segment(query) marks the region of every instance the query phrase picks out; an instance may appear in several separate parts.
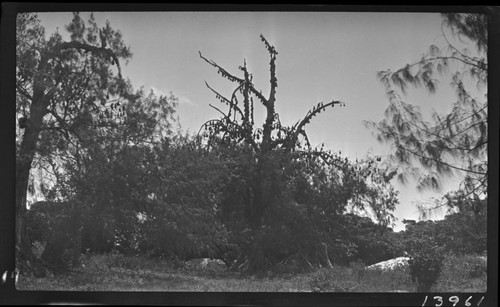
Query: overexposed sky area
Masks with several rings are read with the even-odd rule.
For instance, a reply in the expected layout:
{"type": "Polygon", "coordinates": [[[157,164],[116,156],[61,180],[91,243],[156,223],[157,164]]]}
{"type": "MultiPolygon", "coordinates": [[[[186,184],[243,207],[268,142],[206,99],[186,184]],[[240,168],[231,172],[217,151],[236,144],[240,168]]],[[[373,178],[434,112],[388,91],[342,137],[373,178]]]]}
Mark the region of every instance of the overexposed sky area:
{"type": "MultiPolygon", "coordinates": [[[[239,74],[238,66],[245,60],[254,77],[254,83],[266,94],[269,88],[269,56],[258,35],[263,34],[279,53],[277,59],[277,75],[278,81],[276,109],[283,124],[291,125],[304,116],[309,109],[321,101],[342,100],[347,107],[329,109],[313,119],[306,130],[313,145],[324,142],[326,147],[353,158],[365,156],[369,151],[373,154],[387,154],[390,148],[377,142],[371,131],[364,126],[363,120],[381,121],[388,103],[382,84],[376,78],[377,71],[388,69],[395,70],[420,58],[432,43],[443,47],[445,42],[442,36],[442,19],[439,13],[278,12],[94,12],[100,27],[108,19],[113,28],[120,30],[127,45],[131,47],[134,56],[127,65],[123,65],[123,75],[131,80],[135,87],[153,88],[157,93],[172,93],[181,100],[177,111],[182,129],[195,133],[206,120],[220,117],[208,104],[223,107],[206,86],[205,81],[220,92],[229,95],[236,86],[221,76],[198,56],[198,51],[234,74],[239,74]]],[[[410,90],[405,101],[421,106],[423,111],[434,109],[445,113],[456,97],[444,79],[435,95],[430,95],[422,89],[410,90]]],[[[413,185],[403,186],[395,182],[395,186],[400,190],[400,204],[395,212],[397,219],[395,230],[402,229],[402,219],[418,219],[418,211],[412,202],[443,194],[419,193],[413,185]]],[[[48,35],[57,30],[67,39],[64,28],[72,19],[72,12],[39,13],[48,35]]],[[[457,179],[450,178],[447,189],[456,189],[457,179]]],[[[82,19],[87,20],[90,13],[82,12],[82,19]]]]}

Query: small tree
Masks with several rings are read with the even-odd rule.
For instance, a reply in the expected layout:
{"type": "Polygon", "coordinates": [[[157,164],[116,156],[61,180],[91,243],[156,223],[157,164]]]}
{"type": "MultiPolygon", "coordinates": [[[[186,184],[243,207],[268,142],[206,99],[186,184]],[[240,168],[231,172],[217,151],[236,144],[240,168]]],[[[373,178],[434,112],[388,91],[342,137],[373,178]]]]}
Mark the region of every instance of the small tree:
{"type": "Polygon", "coordinates": [[[111,245],[119,243],[121,251],[131,252],[137,244],[137,233],[140,225],[136,214],[145,211],[143,199],[156,192],[153,182],[155,181],[154,173],[158,166],[159,161],[156,148],[168,143],[172,135],[171,126],[173,122],[173,115],[177,99],[173,96],[157,96],[152,92],[146,95],[142,89],[130,95],[122,103],[123,114],[119,119],[119,125],[104,126],[79,130],[86,140],[93,140],[80,147],[78,152],[71,150],[67,153],[70,158],[60,164],[64,176],[53,189],[60,189],[65,199],[77,199],[86,204],[85,219],[90,227],[84,228],[86,235],[84,243],[91,243],[90,250],[101,250],[100,246],[108,248],[110,244],[99,242],[99,237],[104,238],[112,237],[111,245]]]}
{"type": "Polygon", "coordinates": [[[416,283],[418,292],[429,292],[431,288],[438,278],[441,271],[444,258],[445,247],[439,242],[438,235],[439,230],[437,226],[437,222],[431,221],[426,221],[416,222],[412,220],[404,220],[406,227],[403,237],[405,248],[410,257],[409,264],[410,273],[412,280],[416,283]]]}

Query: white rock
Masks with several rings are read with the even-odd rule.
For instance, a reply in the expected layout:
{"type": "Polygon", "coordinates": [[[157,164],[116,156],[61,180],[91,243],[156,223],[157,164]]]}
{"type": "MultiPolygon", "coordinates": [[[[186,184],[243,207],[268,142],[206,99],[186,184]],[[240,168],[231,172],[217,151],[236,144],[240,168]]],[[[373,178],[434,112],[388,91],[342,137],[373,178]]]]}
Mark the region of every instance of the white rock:
{"type": "Polygon", "coordinates": [[[375,269],[382,270],[393,270],[399,267],[407,267],[408,265],[408,260],[411,258],[407,257],[396,257],[398,258],[391,259],[368,266],[364,269],[371,270],[377,270],[375,269]]]}

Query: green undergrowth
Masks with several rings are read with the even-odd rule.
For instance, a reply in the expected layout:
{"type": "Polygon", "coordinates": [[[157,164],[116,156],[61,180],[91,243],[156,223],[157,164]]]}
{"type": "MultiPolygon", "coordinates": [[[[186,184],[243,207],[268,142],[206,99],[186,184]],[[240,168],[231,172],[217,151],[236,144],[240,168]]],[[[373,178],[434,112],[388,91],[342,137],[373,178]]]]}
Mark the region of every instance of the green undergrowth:
{"type": "Polygon", "coordinates": [[[485,258],[482,259],[473,255],[465,255],[463,256],[452,256],[445,258],[442,272],[434,288],[435,292],[443,292],[441,293],[450,292],[486,292],[487,288],[487,267],[485,258]]]}
{"type": "MultiPolygon", "coordinates": [[[[238,292],[416,292],[416,285],[412,282],[407,268],[399,268],[393,271],[365,270],[363,264],[353,263],[349,267],[335,266],[331,268],[321,268],[313,272],[293,275],[273,275],[272,273],[256,275],[250,275],[233,272],[203,272],[185,269],[175,262],[136,256],[126,256],[118,254],[86,255],[82,257],[81,267],[65,274],[55,274],[48,273],[45,277],[21,276],[17,285],[17,290],[68,291],[149,291],[238,292]]],[[[442,273],[432,290],[443,292],[486,292],[486,268],[484,263],[471,256],[453,256],[445,261],[442,273]]]]}

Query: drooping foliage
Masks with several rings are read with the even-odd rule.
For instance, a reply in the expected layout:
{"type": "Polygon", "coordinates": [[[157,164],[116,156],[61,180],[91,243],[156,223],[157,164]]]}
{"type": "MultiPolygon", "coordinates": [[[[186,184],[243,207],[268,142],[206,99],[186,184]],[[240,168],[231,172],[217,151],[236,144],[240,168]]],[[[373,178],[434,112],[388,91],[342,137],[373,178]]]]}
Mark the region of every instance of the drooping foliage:
{"type": "Polygon", "coordinates": [[[385,88],[389,101],[385,119],[378,123],[368,122],[368,126],[375,131],[379,141],[391,144],[394,150],[392,160],[399,168],[398,178],[405,184],[410,175],[417,179],[419,189],[429,188],[439,190],[443,185],[443,179],[455,176],[462,179],[459,190],[447,194],[431,208],[419,207],[421,215],[427,217],[439,207],[448,206],[448,215],[442,221],[408,221],[401,245],[410,255],[410,273],[417,284],[418,291],[428,292],[439,276],[444,253],[463,254],[477,254],[486,251],[486,217],[488,161],[488,103],[486,93],[488,70],[487,52],[488,18],[486,14],[445,13],[443,17],[442,37],[444,45],[432,45],[422,58],[395,71],[379,71],[378,76],[385,88]],[[431,120],[427,120],[418,107],[404,100],[409,88],[423,88],[433,95],[438,89],[438,84],[447,77],[450,85],[455,90],[456,100],[445,114],[433,113],[431,120]],[[472,48],[459,49],[459,43],[472,48]]]}
{"type": "Polygon", "coordinates": [[[443,14],[442,46],[432,44],[422,58],[395,71],[390,70],[380,71],[378,77],[385,88],[389,101],[385,119],[378,123],[368,122],[367,126],[374,130],[379,141],[391,144],[394,150],[392,158],[399,168],[398,178],[403,182],[407,182],[409,175],[418,179],[418,188],[441,189],[444,177],[454,175],[464,178],[461,184],[461,188],[471,194],[487,196],[487,185],[488,103],[485,91],[487,83],[488,67],[487,56],[487,14],[470,14],[455,13],[443,14]],[[417,106],[404,100],[409,88],[423,88],[432,94],[438,90],[439,81],[443,81],[445,77],[449,78],[449,84],[455,91],[457,97],[446,114],[433,113],[431,120],[426,119],[417,106]],[[458,43],[468,45],[469,49],[459,49],[458,43]],[[451,39],[459,37],[460,43],[451,39]],[[445,31],[450,30],[451,34],[445,31]]]}

